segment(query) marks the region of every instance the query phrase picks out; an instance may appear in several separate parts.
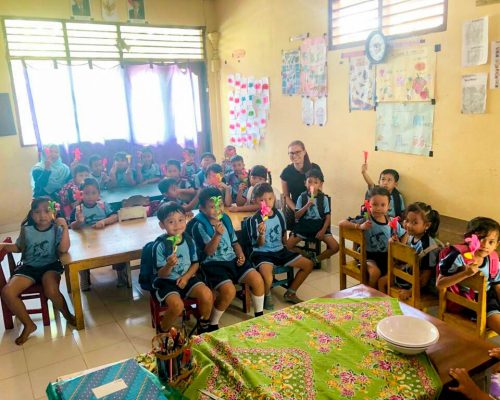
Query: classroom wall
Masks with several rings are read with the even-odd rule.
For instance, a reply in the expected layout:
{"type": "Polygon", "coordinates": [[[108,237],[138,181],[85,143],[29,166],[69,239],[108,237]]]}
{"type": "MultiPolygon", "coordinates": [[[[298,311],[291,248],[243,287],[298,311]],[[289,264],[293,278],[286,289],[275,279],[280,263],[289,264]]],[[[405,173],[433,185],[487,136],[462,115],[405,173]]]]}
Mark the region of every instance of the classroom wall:
{"type": "MultiPolygon", "coordinates": [[[[375,111],[348,112],[348,62],[340,60],[343,50],[329,51],[328,56],[328,121],[325,127],[307,127],[301,123],[300,97],[282,97],[280,74],[281,50],[298,48],[299,42],[291,43],[288,38],[308,31],[312,37],[327,32],[327,0],[216,0],[216,13],[221,34],[220,51],[222,60],[221,81],[221,98],[226,99],[228,90],[225,80],[228,74],[239,73],[248,76],[270,76],[271,108],[267,137],[256,150],[240,150],[248,168],[257,163],[266,165],[272,170],[275,184],[280,187],[279,174],[288,163],[287,144],[295,139],[303,140],[313,161],[319,163],[326,177],[325,192],[333,196],[333,224],[349,215],[354,215],[359,209],[366,187],[361,175],[362,150],[370,150],[369,171],[375,181],[383,168],[396,168],[401,174],[400,188],[408,202],[424,200],[445,215],[468,219],[480,214],[500,219],[498,201],[500,197],[499,174],[500,148],[497,143],[500,132],[500,90],[488,90],[487,113],[482,115],[461,115],[460,110],[461,74],[490,71],[488,65],[471,68],[461,68],[461,29],[464,21],[489,14],[489,40],[500,40],[500,4],[476,7],[476,0],[448,0],[448,31],[420,36],[429,44],[441,44],[442,50],[437,56],[437,76],[433,158],[387,152],[374,152],[375,111]],[[235,49],[245,49],[246,55],[239,63],[230,56],[235,49]]],[[[223,142],[227,144],[228,109],[227,101],[223,100],[222,109],[224,137],[223,142]]]]}
{"type": "MultiPolygon", "coordinates": [[[[26,214],[32,194],[30,184],[30,170],[33,164],[37,162],[37,152],[35,147],[21,147],[18,135],[0,138],[0,233],[15,229],[26,214]]],[[[146,9],[146,19],[150,24],[165,25],[198,26],[207,26],[207,33],[216,29],[215,22],[214,5],[212,0],[147,0],[146,9]]],[[[71,12],[69,0],[0,0],[0,15],[30,17],[69,19],[71,12]]],[[[0,31],[0,92],[12,93],[10,78],[5,52],[4,36],[0,31]]],[[[210,97],[211,115],[218,115],[215,111],[220,105],[215,99],[218,88],[214,79],[215,75],[209,72],[209,87],[214,87],[213,93],[210,97]]],[[[91,0],[93,20],[101,21],[101,2],[97,0],[91,0]]],[[[120,20],[124,22],[128,19],[127,12],[126,0],[118,1],[120,20]]],[[[218,121],[212,117],[212,132],[219,132],[218,121]]],[[[213,145],[218,148],[222,146],[218,141],[222,137],[216,134],[212,141],[213,145]]],[[[208,54],[211,55],[211,47],[207,45],[208,54]]]]}

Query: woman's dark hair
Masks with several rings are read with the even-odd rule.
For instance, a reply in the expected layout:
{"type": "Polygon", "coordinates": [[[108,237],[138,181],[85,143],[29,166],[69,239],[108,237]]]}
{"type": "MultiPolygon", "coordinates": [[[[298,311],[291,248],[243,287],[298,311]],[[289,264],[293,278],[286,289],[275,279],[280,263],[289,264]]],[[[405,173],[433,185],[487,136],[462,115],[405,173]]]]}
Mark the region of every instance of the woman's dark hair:
{"type": "Polygon", "coordinates": [[[255,165],[250,171],[249,176],[253,176],[260,177],[267,180],[269,184],[273,185],[272,184],[272,178],[271,173],[265,166],[261,165],[255,165]]]}
{"type": "Polygon", "coordinates": [[[181,162],[175,159],[169,159],[166,164],[168,166],[175,166],[180,172],[181,168],[181,162]]]}
{"type": "Polygon", "coordinates": [[[255,199],[261,197],[266,193],[274,193],[272,186],[268,183],[263,182],[256,185],[252,193],[253,199],[255,199]]]}
{"type": "Polygon", "coordinates": [[[305,146],[303,142],[299,140],[295,140],[290,143],[288,147],[295,146],[300,146],[305,153],[304,158],[303,171],[301,172],[305,173],[311,169],[312,165],[308,154],[305,148],[305,146]]]}
{"type": "Polygon", "coordinates": [[[322,182],[324,182],[324,177],[323,172],[316,168],[311,168],[305,175],[306,179],[310,177],[315,178],[321,181],[322,182]]]}
{"type": "Polygon", "coordinates": [[[390,192],[386,189],[380,186],[373,186],[368,192],[368,199],[370,199],[375,196],[377,195],[386,196],[389,200],[390,203],[390,192]]]}
{"type": "Polygon", "coordinates": [[[423,202],[416,202],[409,205],[406,210],[406,215],[410,212],[418,213],[422,216],[425,223],[430,223],[430,225],[426,232],[428,235],[434,238],[436,237],[439,228],[440,220],[440,216],[439,212],[435,210],[429,205],[423,202]]]}
{"type": "Polygon", "coordinates": [[[40,197],[34,198],[31,203],[30,210],[27,215],[23,220],[21,223],[21,227],[24,226],[30,226],[35,224],[31,214],[35,210],[41,205],[39,204],[47,203],[54,200],[47,196],[42,196],[40,197]]]}
{"type": "Polygon", "coordinates": [[[177,203],[172,201],[170,201],[161,205],[158,210],[157,215],[158,218],[160,222],[162,222],[170,215],[174,213],[180,213],[185,215],[185,211],[183,207],[177,203]]]}
{"type": "Polygon", "coordinates": [[[170,187],[177,184],[176,180],[172,178],[165,178],[159,182],[158,187],[158,188],[161,193],[162,194],[167,193],[170,187]]]}
{"type": "Polygon", "coordinates": [[[83,183],[81,189],[83,190],[85,187],[90,186],[94,186],[100,193],[100,187],[98,182],[95,178],[89,177],[90,178],[86,178],[83,183]]]}
{"type": "Polygon", "coordinates": [[[81,164],[79,164],[74,168],[73,173],[73,177],[76,177],[77,174],[86,172],[89,173],[90,173],[89,167],[86,167],[88,166],[81,164]]]}
{"type": "Polygon", "coordinates": [[[477,217],[468,222],[465,234],[464,233],[464,238],[470,237],[475,234],[481,239],[487,236],[491,231],[497,231],[500,235],[500,226],[498,222],[490,218],[484,217],[477,217]]]}
{"type": "Polygon", "coordinates": [[[222,194],[220,190],[216,188],[212,187],[208,187],[203,189],[202,189],[199,196],[199,205],[203,207],[205,207],[208,201],[213,197],[222,197],[222,194]]]}
{"type": "Polygon", "coordinates": [[[205,176],[208,176],[209,172],[213,172],[217,174],[223,174],[223,170],[221,166],[222,165],[216,164],[211,164],[207,169],[205,172],[205,176]]]}

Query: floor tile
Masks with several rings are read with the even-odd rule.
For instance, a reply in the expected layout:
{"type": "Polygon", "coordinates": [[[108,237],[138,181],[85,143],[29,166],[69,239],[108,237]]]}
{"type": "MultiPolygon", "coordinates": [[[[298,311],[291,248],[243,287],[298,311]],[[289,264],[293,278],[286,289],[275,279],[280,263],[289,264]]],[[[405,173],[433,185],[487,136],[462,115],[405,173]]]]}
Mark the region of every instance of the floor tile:
{"type": "Polygon", "coordinates": [[[0,380],[10,378],[27,372],[27,368],[24,353],[21,347],[18,347],[18,351],[10,352],[0,356],[0,380]]]}
{"type": "Polygon", "coordinates": [[[151,317],[149,313],[146,315],[129,317],[125,319],[117,321],[122,329],[129,338],[134,337],[148,338],[151,339],[156,333],[155,329],[151,326],[151,317]]]}
{"type": "Polygon", "coordinates": [[[18,375],[11,378],[0,380],[0,388],[1,398],[7,400],[30,400],[34,399],[32,388],[30,380],[28,373],[23,373],[25,374],[18,375]]]}
{"type": "Polygon", "coordinates": [[[72,336],[65,337],[41,343],[35,346],[32,346],[24,349],[28,368],[29,371],[35,370],[58,362],[70,358],[80,355],[80,351],[76,342],[72,336]]]}
{"type": "Polygon", "coordinates": [[[31,385],[35,398],[43,397],[45,393],[46,388],[49,383],[55,381],[60,376],[84,370],[88,368],[82,356],[78,356],[69,358],[65,360],[57,362],[48,366],[37,369],[29,372],[31,383],[31,385]]]}
{"type": "Polygon", "coordinates": [[[152,342],[151,340],[153,336],[149,337],[151,338],[141,337],[130,337],[129,340],[135,349],[139,354],[146,353],[150,352],[152,349],[152,342]]]}
{"type": "Polygon", "coordinates": [[[128,339],[105,347],[98,350],[93,351],[85,353],[83,356],[88,367],[89,368],[97,367],[98,366],[109,363],[126,359],[137,356],[138,352],[132,344],[128,339]]]}
{"type": "Polygon", "coordinates": [[[100,307],[92,308],[88,310],[84,310],[84,317],[85,325],[86,329],[90,329],[95,327],[104,325],[115,321],[113,316],[109,309],[104,306],[100,307]]]}
{"type": "Polygon", "coordinates": [[[117,323],[113,321],[113,322],[92,328],[73,332],[73,335],[78,347],[85,353],[104,348],[122,341],[126,339],[125,334],[117,323]]]}

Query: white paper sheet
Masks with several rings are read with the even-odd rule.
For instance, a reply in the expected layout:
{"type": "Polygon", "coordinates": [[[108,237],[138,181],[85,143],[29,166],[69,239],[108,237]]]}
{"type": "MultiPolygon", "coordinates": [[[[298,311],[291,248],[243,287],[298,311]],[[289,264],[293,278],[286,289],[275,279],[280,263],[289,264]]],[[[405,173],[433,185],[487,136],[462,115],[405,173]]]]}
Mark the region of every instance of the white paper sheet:
{"type": "Polygon", "coordinates": [[[314,121],[314,104],[312,99],[308,97],[302,97],[302,120],[305,125],[309,126],[313,125],[314,121]]]}
{"type": "Polygon", "coordinates": [[[488,18],[486,15],[485,17],[469,21],[464,22],[462,32],[462,66],[465,67],[486,64],[488,59],[488,18]]]}
{"type": "Polygon", "coordinates": [[[326,125],[327,117],[327,99],[326,95],[321,97],[317,98],[314,103],[314,121],[315,125],[322,126],[326,125]]]}
{"type": "Polygon", "coordinates": [[[462,76],[462,103],[461,112],[465,114],[474,114],[485,113],[486,109],[487,76],[486,72],[485,73],[471,74],[462,76]]]}

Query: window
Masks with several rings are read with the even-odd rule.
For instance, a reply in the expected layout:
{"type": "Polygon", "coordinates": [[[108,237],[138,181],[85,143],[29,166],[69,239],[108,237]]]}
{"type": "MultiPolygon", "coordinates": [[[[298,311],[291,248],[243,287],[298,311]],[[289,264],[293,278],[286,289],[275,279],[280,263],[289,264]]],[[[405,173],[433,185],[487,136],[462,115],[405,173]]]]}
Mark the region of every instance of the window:
{"type": "Polygon", "coordinates": [[[447,0],[329,0],[329,26],[330,48],[332,49],[362,44],[370,32],[379,28],[386,36],[397,37],[408,36],[446,30],[447,0]]]}
{"type": "Polygon", "coordinates": [[[198,28],[173,28],[81,22],[5,19],[4,24],[23,145],[51,143],[67,144],[85,141],[94,142],[116,139],[124,139],[143,144],[165,143],[174,137],[179,145],[196,144],[204,129],[208,132],[207,119],[202,119],[203,106],[206,102],[203,30],[198,28]]]}

